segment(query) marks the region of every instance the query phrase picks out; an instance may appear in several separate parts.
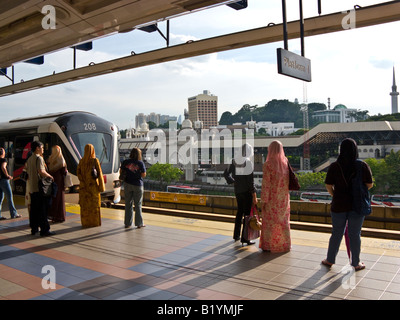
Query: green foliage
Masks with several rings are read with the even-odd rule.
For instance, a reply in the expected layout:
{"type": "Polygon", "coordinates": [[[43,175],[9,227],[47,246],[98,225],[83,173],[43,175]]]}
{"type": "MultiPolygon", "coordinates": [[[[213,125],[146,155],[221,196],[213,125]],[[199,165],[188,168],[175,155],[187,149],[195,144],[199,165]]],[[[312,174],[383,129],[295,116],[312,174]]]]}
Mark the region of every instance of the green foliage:
{"type": "MultiPolygon", "coordinates": [[[[274,123],[285,122],[293,122],[296,127],[303,127],[303,114],[300,110],[300,104],[294,103],[287,100],[279,100],[273,99],[266,104],[265,106],[259,107],[257,105],[251,106],[249,104],[245,104],[237,113],[233,114],[231,112],[227,111],[222,114],[220,119],[219,124],[224,125],[230,125],[237,122],[244,123],[252,119],[257,122],[262,121],[270,121],[274,123]]],[[[312,125],[312,118],[310,115],[315,111],[322,110],[326,110],[326,105],[319,103],[308,103],[310,123],[312,125]]]]}
{"type": "Polygon", "coordinates": [[[312,173],[310,172],[306,173],[301,172],[297,174],[300,186],[301,186],[301,190],[316,189],[325,189],[325,184],[326,172],[320,172],[312,173]]]}
{"type": "Polygon", "coordinates": [[[147,169],[147,175],[150,179],[155,180],[163,181],[168,183],[174,180],[178,180],[183,175],[183,171],[178,168],[174,167],[170,164],[166,163],[166,164],[155,163],[151,167],[147,169]]]}
{"type": "Polygon", "coordinates": [[[374,116],[369,117],[366,121],[400,121],[400,113],[396,113],[394,114],[389,114],[383,115],[379,114],[374,116]]]}
{"type": "Polygon", "coordinates": [[[371,193],[398,194],[400,193],[400,151],[396,152],[392,150],[390,154],[389,154],[383,159],[378,160],[373,158],[366,160],[371,169],[373,175],[374,181],[374,186],[371,190],[371,193]]]}
{"type": "MultiPolygon", "coordinates": [[[[369,191],[373,194],[400,194],[400,151],[396,152],[392,151],[383,159],[378,159],[372,158],[364,160],[370,167],[372,172],[374,183],[374,187],[369,191]]],[[[325,184],[326,172],[308,173],[303,173],[301,172],[297,174],[301,188],[301,190],[317,189],[321,189],[325,190],[325,184]]]]}
{"type": "Polygon", "coordinates": [[[232,118],[232,113],[228,111],[224,112],[221,116],[219,123],[221,125],[231,125],[233,123],[232,118]]]}

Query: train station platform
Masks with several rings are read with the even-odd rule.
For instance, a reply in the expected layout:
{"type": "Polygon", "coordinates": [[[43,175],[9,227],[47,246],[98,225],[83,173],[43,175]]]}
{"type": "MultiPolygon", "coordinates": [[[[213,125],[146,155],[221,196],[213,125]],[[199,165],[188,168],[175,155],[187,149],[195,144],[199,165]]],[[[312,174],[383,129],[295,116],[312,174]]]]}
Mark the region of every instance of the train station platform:
{"type": "Polygon", "coordinates": [[[4,203],[2,216],[9,219],[0,221],[0,300],[160,300],[160,308],[168,300],[388,300],[400,300],[400,241],[374,238],[363,238],[361,258],[367,269],[354,273],[349,266],[344,242],[338,255],[337,263],[330,269],[320,263],[326,256],[329,234],[297,230],[291,230],[292,251],[281,254],[264,252],[258,248],[258,241],[253,246],[243,246],[232,239],[233,223],[202,220],[147,213],[143,214],[146,228],[124,228],[122,210],[102,208],[102,226],[84,229],[80,224],[79,205],[67,204],[67,221],[51,225],[51,230],[56,232],[55,236],[41,237],[30,233],[28,214],[25,207],[17,206],[22,218],[11,219],[4,203]]]}

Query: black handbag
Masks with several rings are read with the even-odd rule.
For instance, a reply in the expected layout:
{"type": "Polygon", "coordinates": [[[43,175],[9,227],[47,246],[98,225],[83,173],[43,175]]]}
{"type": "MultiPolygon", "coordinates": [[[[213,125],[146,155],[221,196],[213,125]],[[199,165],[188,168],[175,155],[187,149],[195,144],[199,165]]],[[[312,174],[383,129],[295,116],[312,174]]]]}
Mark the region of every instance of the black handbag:
{"type": "Polygon", "coordinates": [[[293,170],[289,162],[288,161],[289,179],[289,190],[291,190],[296,191],[300,189],[300,185],[298,181],[298,179],[293,170]]]}
{"type": "Polygon", "coordinates": [[[93,179],[97,179],[98,177],[98,173],[96,168],[95,163],[94,163],[91,170],[91,175],[93,179]]]}
{"type": "Polygon", "coordinates": [[[125,167],[121,166],[121,171],[119,176],[119,180],[121,181],[125,181],[126,179],[127,174],[126,170],[127,170],[125,167]]]}
{"type": "MultiPolygon", "coordinates": [[[[47,197],[56,197],[58,188],[57,184],[49,177],[41,177],[38,173],[38,184],[39,192],[42,196],[47,197]]],[[[46,168],[45,166],[46,170],[47,172],[47,166],[46,168]]],[[[37,166],[37,162],[36,160],[36,164],[37,166]]]]}
{"type": "Polygon", "coordinates": [[[38,185],[39,189],[39,191],[44,197],[48,197],[52,196],[53,190],[53,181],[51,178],[47,177],[43,177],[41,178],[39,177],[38,185]]]}

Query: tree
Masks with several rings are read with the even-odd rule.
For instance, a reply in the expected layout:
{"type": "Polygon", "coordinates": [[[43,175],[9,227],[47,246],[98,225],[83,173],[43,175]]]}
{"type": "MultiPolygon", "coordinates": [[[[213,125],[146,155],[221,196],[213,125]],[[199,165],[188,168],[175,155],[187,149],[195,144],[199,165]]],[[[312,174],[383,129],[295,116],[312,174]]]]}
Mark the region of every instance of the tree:
{"type": "Polygon", "coordinates": [[[393,114],[387,114],[383,115],[379,114],[374,116],[369,117],[366,121],[399,121],[400,119],[400,113],[397,113],[393,114]]]}
{"type": "Polygon", "coordinates": [[[156,163],[151,166],[151,167],[147,169],[147,174],[150,179],[154,180],[158,180],[161,182],[165,181],[165,182],[169,183],[173,180],[177,180],[183,175],[183,171],[178,168],[172,166],[171,164],[167,163],[166,164],[156,163]]]}
{"type": "Polygon", "coordinates": [[[298,176],[299,183],[301,187],[301,190],[314,189],[325,189],[325,184],[326,172],[319,172],[313,173],[307,172],[309,173],[299,173],[298,176]]]}
{"type": "Polygon", "coordinates": [[[126,138],[127,129],[123,130],[120,130],[119,132],[122,139],[126,138]]]}
{"type": "Polygon", "coordinates": [[[232,118],[232,113],[228,111],[224,112],[221,116],[219,123],[221,125],[231,125],[233,123],[232,118]]]}
{"type": "Polygon", "coordinates": [[[149,130],[151,130],[157,127],[156,123],[152,122],[154,121],[150,121],[148,122],[149,130]]]}
{"type": "Polygon", "coordinates": [[[261,135],[268,135],[269,137],[269,135],[266,130],[265,128],[261,128],[258,130],[258,134],[261,135]]]}
{"type": "Polygon", "coordinates": [[[378,160],[373,158],[365,160],[367,162],[371,169],[374,180],[374,186],[371,190],[371,194],[372,193],[396,194],[400,193],[400,187],[399,183],[400,179],[400,151],[396,152],[392,151],[384,159],[378,160]]]}
{"type": "Polygon", "coordinates": [[[357,111],[351,112],[348,114],[352,117],[357,121],[362,121],[368,119],[369,115],[368,114],[369,111],[365,110],[363,111],[358,109],[357,111]]]}

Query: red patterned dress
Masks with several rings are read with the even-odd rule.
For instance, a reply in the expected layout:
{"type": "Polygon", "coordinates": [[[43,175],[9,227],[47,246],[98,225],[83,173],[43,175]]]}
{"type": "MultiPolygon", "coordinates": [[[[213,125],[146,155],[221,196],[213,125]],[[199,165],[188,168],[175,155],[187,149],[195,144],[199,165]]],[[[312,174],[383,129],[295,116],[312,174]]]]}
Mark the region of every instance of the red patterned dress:
{"type": "Polygon", "coordinates": [[[263,175],[261,196],[262,206],[262,226],[259,247],[266,251],[277,252],[285,252],[290,251],[291,246],[290,229],[290,206],[289,183],[289,172],[287,170],[280,174],[273,169],[269,162],[265,162],[263,166],[263,175]]]}

